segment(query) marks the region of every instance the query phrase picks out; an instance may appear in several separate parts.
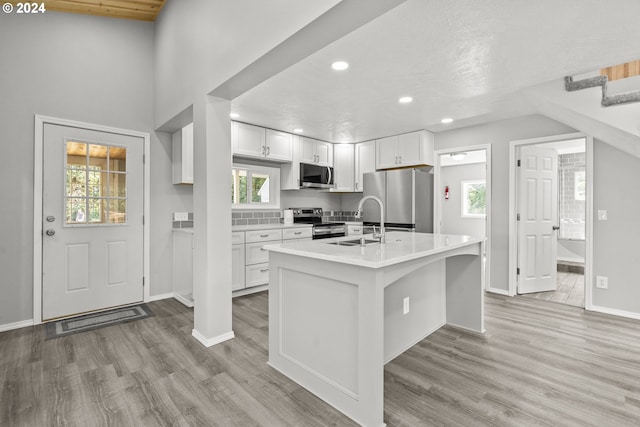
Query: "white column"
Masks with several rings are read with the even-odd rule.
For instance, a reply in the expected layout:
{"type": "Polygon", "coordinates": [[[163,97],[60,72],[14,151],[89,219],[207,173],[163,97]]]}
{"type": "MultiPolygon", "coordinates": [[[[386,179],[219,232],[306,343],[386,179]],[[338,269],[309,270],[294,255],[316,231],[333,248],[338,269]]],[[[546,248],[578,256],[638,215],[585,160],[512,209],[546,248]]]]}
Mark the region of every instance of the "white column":
{"type": "Polygon", "coordinates": [[[208,96],[204,96],[196,102],[193,109],[194,123],[194,270],[193,294],[194,298],[194,328],[191,334],[207,347],[235,337],[232,328],[231,263],[231,206],[230,193],[232,161],[230,135],[230,101],[208,96]]]}

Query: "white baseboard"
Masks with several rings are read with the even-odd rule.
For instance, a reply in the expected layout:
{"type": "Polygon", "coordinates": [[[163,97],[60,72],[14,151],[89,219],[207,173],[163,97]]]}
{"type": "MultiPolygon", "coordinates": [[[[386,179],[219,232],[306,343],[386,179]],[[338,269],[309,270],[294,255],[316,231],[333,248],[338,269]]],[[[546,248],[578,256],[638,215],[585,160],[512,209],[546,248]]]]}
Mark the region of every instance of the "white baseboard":
{"type": "Polygon", "coordinates": [[[629,318],[633,319],[640,320],[640,313],[626,311],[608,308],[599,306],[591,305],[588,310],[601,313],[607,314],[629,318]]]}
{"type": "Polygon", "coordinates": [[[196,339],[202,344],[206,347],[210,347],[233,338],[235,337],[234,331],[231,331],[213,338],[207,338],[193,328],[192,332],[192,336],[196,339]]]}
{"type": "Polygon", "coordinates": [[[235,297],[247,295],[268,290],[269,286],[268,284],[264,285],[261,285],[244,289],[235,291],[233,291],[232,296],[232,298],[236,298],[235,297]]]}
{"type": "Polygon", "coordinates": [[[163,294],[155,295],[150,295],[146,301],[144,302],[151,302],[165,299],[172,298],[174,297],[174,293],[167,293],[163,294]]]}
{"type": "Polygon", "coordinates": [[[486,291],[489,292],[506,296],[509,296],[509,291],[507,290],[495,288],[490,288],[486,291]]]}
{"type": "Polygon", "coordinates": [[[0,332],[3,332],[20,328],[32,326],[34,325],[34,323],[33,319],[28,319],[30,320],[26,320],[7,324],[1,325],[0,326],[0,332]]]}

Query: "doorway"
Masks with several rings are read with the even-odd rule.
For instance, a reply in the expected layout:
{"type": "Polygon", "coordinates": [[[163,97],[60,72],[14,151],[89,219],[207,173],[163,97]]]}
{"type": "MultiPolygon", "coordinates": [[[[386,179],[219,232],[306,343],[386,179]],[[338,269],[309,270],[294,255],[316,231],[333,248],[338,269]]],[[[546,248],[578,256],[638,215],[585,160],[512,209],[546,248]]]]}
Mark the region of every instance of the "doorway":
{"type": "Polygon", "coordinates": [[[483,260],[485,269],[484,284],[484,289],[493,291],[490,280],[491,228],[491,146],[487,144],[440,150],[435,152],[434,183],[434,233],[466,235],[485,238],[485,251],[483,260]]]}
{"type": "Polygon", "coordinates": [[[592,164],[593,140],[583,134],[571,134],[554,137],[511,142],[510,150],[510,213],[509,294],[564,304],[589,309],[591,298],[589,273],[591,248],[592,201],[592,164]]]}
{"type": "Polygon", "coordinates": [[[148,300],[148,288],[144,286],[144,278],[148,276],[148,224],[144,219],[148,214],[148,170],[144,165],[144,154],[149,144],[149,134],[36,116],[34,203],[34,323],[148,300]]]}

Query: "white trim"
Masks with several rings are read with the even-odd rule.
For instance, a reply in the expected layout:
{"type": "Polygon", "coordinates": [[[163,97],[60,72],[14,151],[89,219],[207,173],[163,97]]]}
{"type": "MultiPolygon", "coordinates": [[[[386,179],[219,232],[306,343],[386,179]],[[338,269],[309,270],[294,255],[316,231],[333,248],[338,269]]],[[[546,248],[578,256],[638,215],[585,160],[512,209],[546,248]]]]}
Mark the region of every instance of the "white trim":
{"type": "Polygon", "coordinates": [[[640,313],[626,311],[599,306],[591,305],[590,310],[596,312],[617,316],[633,319],[640,320],[640,313]]]}
{"type": "Polygon", "coordinates": [[[585,265],[584,272],[585,294],[585,310],[594,310],[593,305],[593,270],[594,258],[593,251],[594,243],[593,239],[594,235],[593,231],[594,221],[593,209],[594,203],[594,197],[593,193],[594,183],[594,142],[593,137],[587,135],[586,144],[586,160],[585,164],[586,174],[586,193],[585,240],[585,265]]]}
{"type": "Polygon", "coordinates": [[[30,327],[34,325],[34,320],[32,319],[28,319],[30,320],[27,320],[16,322],[0,325],[0,332],[4,332],[8,331],[22,328],[26,327],[30,327]]]}
{"type": "Polygon", "coordinates": [[[489,291],[492,289],[491,284],[491,276],[492,216],[492,165],[491,144],[479,144],[479,145],[450,148],[438,150],[434,151],[435,162],[434,169],[434,220],[433,229],[435,234],[439,234],[441,231],[440,219],[442,215],[439,189],[440,185],[440,169],[441,171],[440,156],[443,154],[448,154],[463,151],[469,151],[486,150],[486,174],[485,178],[486,184],[486,228],[485,232],[487,237],[485,243],[485,251],[486,255],[485,266],[485,273],[484,290],[489,291]]]}
{"type": "Polygon", "coordinates": [[[517,201],[517,151],[521,146],[556,142],[573,139],[585,139],[586,151],[586,204],[585,239],[586,243],[585,264],[585,309],[591,310],[592,286],[593,238],[593,138],[583,133],[579,132],[538,138],[510,141],[509,146],[509,254],[508,277],[508,296],[515,296],[517,292],[517,276],[516,272],[517,264],[517,223],[516,219],[517,201]]]}
{"type": "Polygon", "coordinates": [[[145,279],[143,291],[143,302],[149,301],[150,296],[150,221],[150,169],[145,160],[150,154],[150,133],[142,132],[83,122],[40,115],[36,114],[34,121],[34,176],[33,257],[34,261],[33,270],[33,325],[42,324],[42,205],[43,177],[42,173],[43,163],[44,126],[46,123],[64,126],[81,128],[95,131],[113,133],[142,138],[145,162],[143,166],[144,179],[144,203],[143,214],[145,219],[143,227],[143,274],[145,279]]]}
{"type": "Polygon", "coordinates": [[[268,283],[264,285],[260,285],[252,287],[242,289],[238,290],[232,292],[232,298],[238,297],[241,296],[248,295],[264,291],[269,289],[268,283]]]}
{"type": "Polygon", "coordinates": [[[508,290],[501,289],[497,288],[490,287],[485,291],[492,293],[498,294],[506,296],[510,296],[508,290]]]}
{"type": "Polygon", "coordinates": [[[166,299],[173,298],[174,297],[174,293],[169,293],[161,294],[149,296],[148,298],[145,298],[145,302],[152,302],[166,299]]]}
{"type": "Polygon", "coordinates": [[[209,339],[205,337],[200,333],[194,329],[192,331],[192,336],[202,344],[206,347],[210,347],[223,342],[234,338],[235,336],[233,331],[228,332],[223,334],[209,339]]]}

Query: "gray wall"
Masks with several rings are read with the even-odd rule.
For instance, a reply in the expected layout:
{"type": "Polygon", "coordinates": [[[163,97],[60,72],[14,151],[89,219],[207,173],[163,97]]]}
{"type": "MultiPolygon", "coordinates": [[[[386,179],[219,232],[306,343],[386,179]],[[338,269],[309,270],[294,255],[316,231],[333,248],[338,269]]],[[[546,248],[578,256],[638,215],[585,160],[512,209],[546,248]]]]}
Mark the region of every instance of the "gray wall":
{"type": "Polygon", "coordinates": [[[0,115],[2,122],[0,134],[4,162],[0,172],[0,194],[3,200],[0,204],[0,325],[31,319],[33,300],[33,203],[34,115],[38,114],[147,132],[151,132],[151,187],[152,211],[151,226],[151,265],[153,272],[150,282],[152,294],[166,292],[167,266],[170,262],[166,255],[166,240],[170,233],[170,217],[162,218],[169,210],[166,205],[175,201],[183,201],[189,205],[188,198],[170,184],[170,168],[166,168],[168,160],[168,139],[161,140],[153,132],[153,76],[154,28],[152,23],[51,12],[41,15],[0,14],[0,56],[0,115]],[[154,279],[158,279],[158,289],[154,287],[154,279]]]}
{"type": "Polygon", "coordinates": [[[491,259],[491,287],[504,290],[508,290],[508,269],[509,173],[508,161],[509,153],[509,141],[515,140],[549,136],[575,132],[575,130],[555,121],[540,115],[533,115],[438,133],[435,136],[435,149],[437,150],[484,144],[492,144],[492,190],[491,259]]]}
{"type": "Polygon", "coordinates": [[[454,165],[441,167],[440,178],[440,188],[435,191],[437,197],[441,198],[442,213],[441,220],[441,232],[444,234],[458,234],[483,237],[486,235],[485,230],[486,218],[463,218],[461,214],[461,205],[462,201],[461,186],[462,181],[486,179],[486,163],[473,163],[475,164],[454,165]],[[444,188],[449,185],[450,193],[450,199],[444,200],[444,188]]]}
{"type": "Polygon", "coordinates": [[[640,159],[631,156],[603,142],[595,141],[594,156],[594,284],[596,275],[608,276],[608,290],[593,288],[593,305],[640,314],[640,277],[638,273],[640,262],[640,193],[637,186],[640,181],[640,159]],[[597,210],[608,210],[608,221],[597,221],[597,210]]]}

